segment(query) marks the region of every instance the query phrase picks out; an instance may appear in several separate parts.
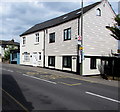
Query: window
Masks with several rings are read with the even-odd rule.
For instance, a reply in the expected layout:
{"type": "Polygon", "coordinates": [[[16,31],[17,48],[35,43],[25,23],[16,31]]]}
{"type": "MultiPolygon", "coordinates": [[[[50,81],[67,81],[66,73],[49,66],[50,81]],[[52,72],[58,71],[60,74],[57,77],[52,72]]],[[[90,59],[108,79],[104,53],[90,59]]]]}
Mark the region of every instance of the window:
{"type": "Polygon", "coordinates": [[[39,42],[39,33],[36,33],[36,42],[39,42]]]}
{"type": "Polygon", "coordinates": [[[30,54],[26,52],[24,52],[24,61],[29,61],[30,59],[30,54]]]}
{"type": "Polygon", "coordinates": [[[96,15],[99,16],[101,16],[101,10],[98,8],[96,11],[96,15]]]}
{"type": "Polygon", "coordinates": [[[71,65],[72,61],[72,57],[70,56],[63,56],[63,67],[70,68],[71,68],[71,67],[72,63],[71,65]]]}
{"type": "Polygon", "coordinates": [[[96,58],[91,58],[90,63],[90,69],[96,69],[96,58]]]}
{"type": "Polygon", "coordinates": [[[38,59],[39,60],[41,60],[41,52],[39,52],[38,59]]]}
{"type": "Polygon", "coordinates": [[[71,40],[71,28],[67,28],[69,29],[65,29],[64,32],[64,41],[67,40],[71,40]]]}
{"type": "Polygon", "coordinates": [[[50,33],[49,36],[49,43],[51,43],[55,42],[55,33],[50,33]]]}
{"type": "Polygon", "coordinates": [[[17,53],[13,53],[12,56],[12,60],[16,59],[17,57],[17,53]]]}
{"type": "Polygon", "coordinates": [[[55,66],[55,56],[48,56],[48,66],[55,66]]]}
{"type": "Polygon", "coordinates": [[[26,44],[26,37],[23,37],[23,44],[26,44]]]}

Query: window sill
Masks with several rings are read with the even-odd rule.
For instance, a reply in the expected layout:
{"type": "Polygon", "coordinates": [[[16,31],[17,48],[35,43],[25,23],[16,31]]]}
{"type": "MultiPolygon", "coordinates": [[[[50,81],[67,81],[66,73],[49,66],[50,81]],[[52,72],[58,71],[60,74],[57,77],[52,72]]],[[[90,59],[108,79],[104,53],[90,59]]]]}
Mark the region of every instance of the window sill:
{"type": "Polygon", "coordinates": [[[22,47],[25,47],[25,45],[22,45],[22,47]]]}
{"type": "Polygon", "coordinates": [[[29,61],[22,61],[25,62],[31,62],[29,61]]]}
{"type": "Polygon", "coordinates": [[[55,65],[49,65],[47,66],[55,67],[55,65]]]}
{"type": "Polygon", "coordinates": [[[92,70],[98,69],[96,68],[89,68],[92,70]]]}
{"type": "Polygon", "coordinates": [[[63,41],[68,41],[72,39],[67,39],[63,41]]]}
{"type": "Polygon", "coordinates": [[[65,68],[70,68],[71,70],[71,67],[65,66],[62,67],[65,68]]]}
{"type": "Polygon", "coordinates": [[[40,43],[38,42],[39,43],[34,43],[34,45],[38,45],[40,43]]]}
{"type": "Polygon", "coordinates": [[[52,43],[56,43],[54,42],[48,42],[51,44],[52,43]]]}

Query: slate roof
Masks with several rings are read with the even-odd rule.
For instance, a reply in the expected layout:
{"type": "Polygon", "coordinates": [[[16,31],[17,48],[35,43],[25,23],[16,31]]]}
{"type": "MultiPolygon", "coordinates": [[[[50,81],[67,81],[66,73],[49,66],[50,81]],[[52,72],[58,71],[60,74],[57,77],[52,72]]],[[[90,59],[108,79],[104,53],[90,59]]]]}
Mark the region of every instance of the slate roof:
{"type": "MultiPolygon", "coordinates": [[[[78,13],[82,10],[80,9],[82,8],[78,9],[69,13],[63,15],[53,19],[46,21],[42,23],[37,24],[29,29],[27,31],[20,35],[21,36],[22,36],[32,33],[42,30],[48,28],[59,25],[60,24],[64,23],[71,20],[75,19],[81,16],[81,13],[78,13]]],[[[83,14],[87,12],[102,2],[97,2],[93,4],[85,7],[83,9],[83,14]]]]}
{"type": "Polygon", "coordinates": [[[0,40],[0,45],[13,45],[20,46],[20,43],[16,42],[14,42],[14,40],[7,41],[3,40],[0,40]]]}

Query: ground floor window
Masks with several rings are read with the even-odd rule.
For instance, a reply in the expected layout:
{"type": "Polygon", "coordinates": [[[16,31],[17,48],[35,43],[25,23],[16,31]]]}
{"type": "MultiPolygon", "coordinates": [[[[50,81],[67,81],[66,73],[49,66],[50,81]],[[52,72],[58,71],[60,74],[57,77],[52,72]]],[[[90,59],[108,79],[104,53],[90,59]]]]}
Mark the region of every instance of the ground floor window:
{"type": "Polygon", "coordinates": [[[91,58],[90,61],[90,69],[96,69],[96,58],[91,58]]]}
{"type": "Polygon", "coordinates": [[[39,52],[38,55],[38,60],[41,60],[41,52],[39,52]]]}
{"type": "Polygon", "coordinates": [[[24,61],[29,61],[30,59],[30,53],[24,52],[23,57],[24,55],[24,61]]]}
{"type": "Polygon", "coordinates": [[[63,67],[70,68],[71,68],[72,64],[72,56],[63,56],[63,67]]]}
{"type": "Polygon", "coordinates": [[[48,66],[55,66],[55,56],[48,56],[48,66]]]}
{"type": "Polygon", "coordinates": [[[17,53],[13,53],[12,56],[12,60],[16,59],[17,57],[17,53]]]}

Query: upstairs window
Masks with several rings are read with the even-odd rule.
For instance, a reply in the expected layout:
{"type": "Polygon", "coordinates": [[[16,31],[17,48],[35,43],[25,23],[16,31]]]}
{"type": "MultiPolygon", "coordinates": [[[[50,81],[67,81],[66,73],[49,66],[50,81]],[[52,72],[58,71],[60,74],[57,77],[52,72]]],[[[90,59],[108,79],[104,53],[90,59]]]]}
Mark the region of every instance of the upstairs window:
{"type": "Polygon", "coordinates": [[[65,29],[64,32],[64,41],[67,40],[71,40],[71,28],[67,28],[69,29],[65,29]]]}
{"type": "Polygon", "coordinates": [[[23,37],[23,44],[26,44],[26,37],[23,37]]]}
{"type": "Polygon", "coordinates": [[[96,16],[101,16],[101,11],[99,7],[96,11],[96,16]]]}
{"type": "Polygon", "coordinates": [[[34,34],[36,35],[36,42],[39,42],[39,33],[34,34]]]}
{"type": "Polygon", "coordinates": [[[55,41],[55,33],[50,33],[49,36],[49,43],[54,43],[55,41]]]}

